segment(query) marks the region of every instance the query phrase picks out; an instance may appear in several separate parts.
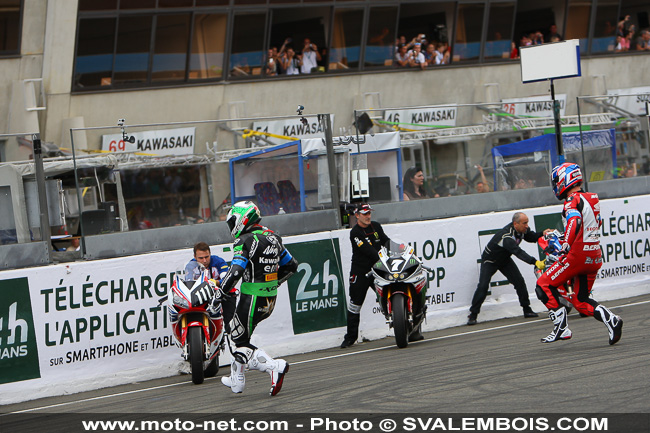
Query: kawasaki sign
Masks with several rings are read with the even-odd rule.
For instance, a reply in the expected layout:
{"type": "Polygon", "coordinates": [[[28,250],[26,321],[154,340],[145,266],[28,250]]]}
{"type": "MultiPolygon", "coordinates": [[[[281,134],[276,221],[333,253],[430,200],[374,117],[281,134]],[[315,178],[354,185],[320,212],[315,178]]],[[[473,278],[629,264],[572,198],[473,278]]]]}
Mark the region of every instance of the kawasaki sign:
{"type": "Polygon", "coordinates": [[[292,254],[300,264],[297,273],[288,281],[294,334],[300,334],[315,331],[345,326],[347,318],[347,312],[341,266],[339,240],[336,238],[293,244],[289,248],[292,254]]]}
{"type": "Polygon", "coordinates": [[[15,278],[17,279],[0,280],[0,384],[5,383],[21,381],[40,377],[39,361],[30,299],[29,286],[27,278],[15,278]]]}

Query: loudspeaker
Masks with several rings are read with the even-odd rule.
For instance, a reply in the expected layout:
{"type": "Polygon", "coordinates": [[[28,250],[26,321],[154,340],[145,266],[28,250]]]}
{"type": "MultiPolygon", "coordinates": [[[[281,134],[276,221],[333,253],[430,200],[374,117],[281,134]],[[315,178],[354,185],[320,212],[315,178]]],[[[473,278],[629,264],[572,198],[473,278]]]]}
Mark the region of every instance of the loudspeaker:
{"type": "Polygon", "coordinates": [[[81,212],[81,220],[82,228],[84,236],[95,235],[102,233],[105,229],[106,213],[104,209],[100,209],[98,210],[89,210],[81,212]]]}
{"type": "Polygon", "coordinates": [[[374,202],[382,202],[391,201],[392,197],[392,191],[390,177],[386,176],[380,177],[369,177],[369,190],[370,194],[369,201],[374,202]]]}
{"type": "Polygon", "coordinates": [[[357,118],[355,125],[359,131],[360,134],[365,134],[373,127],[373,123],[368,114],[364,112],[357,118]]]}

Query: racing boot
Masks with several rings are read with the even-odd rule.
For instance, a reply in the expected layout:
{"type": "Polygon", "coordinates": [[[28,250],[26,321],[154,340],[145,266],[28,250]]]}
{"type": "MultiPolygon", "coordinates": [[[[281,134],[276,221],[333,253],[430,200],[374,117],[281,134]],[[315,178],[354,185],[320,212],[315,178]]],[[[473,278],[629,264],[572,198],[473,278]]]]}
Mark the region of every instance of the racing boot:
{"type": "Polygon", "coordinates": [[[419,341],[424,339],[424,337],[421,332],[421,325],[420,325],[408,336],[408,341],[411,342],[419,341]]]}
{"type": "Polygon", "coordinates": [[[572,337],[572,333],[568,326],[566,308],[563,306],[555,310],[549,310],[549,318],[553,321],[554,327],[552,332],[546,337],[540,340],[543,343],[549,343],[554,342],[560,340],[567,340],[572,337]]]}
{"type": "Polygon", "coordinates": [[[271,377],[271,384],[270,395],[273,396],[277,395],[281,390],[285,374],[289,371],[289,365],[284,359],[273,359],[263,350],[259,348],[255,350],[249,363],[249,368],[264,372],[268,372],[271,377]]]}
{"type": "Polygon", "coordinates": [[[242,393],[245,387],[245,377],[244,373],[249,359],[250,359],[253,352],[251,348],[244,347],[242,348],[238,348],[232,353],[233,359],[231,366],[231,372],[230,376],[223,376],[221,379],[222,384],[228,387],[230,387],[233,393],[242,393]]]}
{"type": "Polygon", "coordinates": [[[609,344],[612,345],[616,343],[621,339],[622,333],[623,321],[621,317],[614,314],[612,312],[602,305],[600,305],[594,309],[594,317],[598,320],[604,323],[607,328],[609,335],[609,344]]]}

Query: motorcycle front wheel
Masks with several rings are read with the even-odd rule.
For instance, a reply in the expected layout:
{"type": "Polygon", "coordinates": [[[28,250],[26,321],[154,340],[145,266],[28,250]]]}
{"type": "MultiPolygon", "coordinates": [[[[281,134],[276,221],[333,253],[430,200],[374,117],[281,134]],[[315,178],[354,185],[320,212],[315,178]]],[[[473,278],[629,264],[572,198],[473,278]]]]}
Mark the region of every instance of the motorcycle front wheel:
{"type": "Polygon", "coordinates": [[[399,348],[406,348],[408,345],[408,323],[406,307],[406,297],[402,294],[396,294],[390,297],[391,302],[393,321],[393,325],[396,343],[399,348]]]}
{"type": "Polygon", "coordinates": [[[203,361],[204,357],[203,350],[203,332],[202,328],[193,325],[188,331],[187,343],[189,346],[189,359],[191,370],[192,380],[194,384],[202,384],[204,381],[204,376],[203,361]]]}

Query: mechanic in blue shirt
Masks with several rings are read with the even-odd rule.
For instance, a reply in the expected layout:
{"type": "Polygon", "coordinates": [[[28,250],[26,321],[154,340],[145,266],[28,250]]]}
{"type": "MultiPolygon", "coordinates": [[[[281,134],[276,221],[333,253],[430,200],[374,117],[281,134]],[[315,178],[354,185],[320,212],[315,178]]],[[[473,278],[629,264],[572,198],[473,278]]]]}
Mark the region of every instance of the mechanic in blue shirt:
{"type": "Polygon", "coordinates": [[[225,276],[229,269],[227,263],[221,258],[215,255],[211,255],[210,248],[208,244],[204,242],[200,242],[193,246],[194,258],[188,262],[185,268],[185,281],[193,281],[198,279],[205,268],[210,269],[210,278],[219,281],[225,276]]]}

